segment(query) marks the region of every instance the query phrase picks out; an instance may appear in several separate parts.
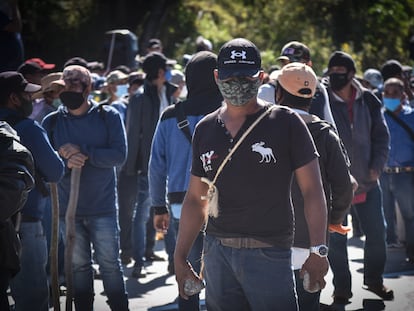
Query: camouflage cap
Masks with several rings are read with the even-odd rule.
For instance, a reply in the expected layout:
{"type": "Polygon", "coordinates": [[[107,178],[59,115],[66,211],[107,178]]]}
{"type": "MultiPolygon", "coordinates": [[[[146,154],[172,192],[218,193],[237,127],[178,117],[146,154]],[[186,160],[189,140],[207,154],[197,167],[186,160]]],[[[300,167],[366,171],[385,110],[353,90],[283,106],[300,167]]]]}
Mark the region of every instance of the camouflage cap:
{"type": "Polygon", "coordinates": [[[72,83],[76,83],[76,80],[77,81],[85,85],[86,87],[91,85],[91,75],[89,71],[89,70],[84,67],[77,65],[72,65],[65,67],[62,75],[62,79],[66,84],[69,80],[72,83]]]}

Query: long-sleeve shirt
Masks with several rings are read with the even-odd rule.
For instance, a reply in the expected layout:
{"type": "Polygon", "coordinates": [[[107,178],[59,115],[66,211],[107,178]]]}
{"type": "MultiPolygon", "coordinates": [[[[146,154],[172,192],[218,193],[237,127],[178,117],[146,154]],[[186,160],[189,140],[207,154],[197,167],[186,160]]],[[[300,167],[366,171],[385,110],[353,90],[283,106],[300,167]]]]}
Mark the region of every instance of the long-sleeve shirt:
{"type": "MultiPolygon", "coordinates": [[[[119,114],[114,108],[105,105],[100,107],[92,101],[89,110],[81,116],[75,116],[69,113],[64,106],[59,107],[58,111],[48,115],[43,121],[43,125],[49,135],[54,146],[58,150],[63,145],[69,143],[79,146],[82,153],[89,157],[82,169],[79,190],[79,196],[76,216],[96,216],[116,213],[116,190],[115,167],[121,165],[125,161],[127,148],[125,131],[123,123],[119,114]]],[[[64,217],[69,199],[70,189],[71,170],[66,168],[65,174],[59,185],[60,215],[64,217]]]]}
{"type": "MultiPolygon", "coordinates": [[[[405,129],[400,125],[391,117],[385,112],[384,116],[389,129],[390,135],[390,149],[389,156],[387,162],[387,167],[414,167],[414,142],[409,135],[405,129]]],[[[398,115],[398,117],[408,125],[414,132],[414,108],[405,105],[398,115]]]]}

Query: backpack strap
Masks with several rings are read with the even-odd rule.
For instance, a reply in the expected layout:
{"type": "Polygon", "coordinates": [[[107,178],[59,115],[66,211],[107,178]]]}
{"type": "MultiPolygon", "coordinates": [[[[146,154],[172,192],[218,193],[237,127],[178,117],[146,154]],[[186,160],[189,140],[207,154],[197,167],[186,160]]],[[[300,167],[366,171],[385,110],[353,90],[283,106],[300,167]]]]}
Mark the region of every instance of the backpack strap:
{"type": "Polygon", "coordinates": [[[189,122],[186,117],[183,106],[182,105],[183,102],[179,102],[175,104],[176,117],[177,121],[177,126],[183,133],[190,143],[191,145],[192,141],[192,136],[189,127],[189,122]]]}

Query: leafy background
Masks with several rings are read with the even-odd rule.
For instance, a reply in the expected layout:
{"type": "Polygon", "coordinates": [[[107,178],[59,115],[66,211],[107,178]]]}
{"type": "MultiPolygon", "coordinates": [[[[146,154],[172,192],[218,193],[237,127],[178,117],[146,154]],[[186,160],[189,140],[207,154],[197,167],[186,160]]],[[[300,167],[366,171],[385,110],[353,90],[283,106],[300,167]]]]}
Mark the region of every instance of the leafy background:
{"type": "Polygon", "coordinates": [[[275,61],[285,43],[291,40],[301,40],[310,47],[315,71],[320,75],[326,66],[330,54],[339,48],[351,54],[356,61],[359,73],[370,67],[379,68],[384,61],[391,58],[399,59],[403,64],[412,65],[414,57],[410,52],[410,40],[414,40],[414,0],[215,0],[116,0],[20,0],[19,4],[23,21],[22,35],[25,47],[25,58],[39,57],[62,66],[66,59],[75,56],[81,56],[90,61],[96,60],[105,61],[103,46],[104,32],[114,29],[128,29],[135,33],[139,39],[140,51],[144,51],[143,47],[149,38],[158,37],[163,41],[165,55],[180,61],[184,53],[192,54],[195,50],[195,40],[199,34],[210,40],[216,52],[225,41],[235,37],[244,37],[253,41],[262,52],[264,69],[268,69],[275,61]]]}

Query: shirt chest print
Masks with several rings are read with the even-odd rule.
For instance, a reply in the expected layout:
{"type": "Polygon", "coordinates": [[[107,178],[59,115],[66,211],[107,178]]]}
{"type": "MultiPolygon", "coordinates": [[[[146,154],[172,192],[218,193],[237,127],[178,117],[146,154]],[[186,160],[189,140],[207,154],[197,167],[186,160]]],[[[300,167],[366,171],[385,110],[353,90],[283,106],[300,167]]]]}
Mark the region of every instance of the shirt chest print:
{"type": "Polygon", "coordinates": [[[201,154],[200,159],[202,161],[203,165],[204,171],[207,172],[212,170],[211,163],[212,157],[213,159],[214,152],[212,149],[211,151],[201,154]]]}
{"type": "Polygon", "coordinates": [[[262,162],[269,163],[272,161],[274,162],[272,163],[276,163],[276,159],[274,156],[273,151],[272,149],[268,147],[264,147],[265,143],[263,141],[255,143],[251,146],[253,152],[256,152],[260,154],[261,156],[259,163],[264,163],[262,162]]]}

